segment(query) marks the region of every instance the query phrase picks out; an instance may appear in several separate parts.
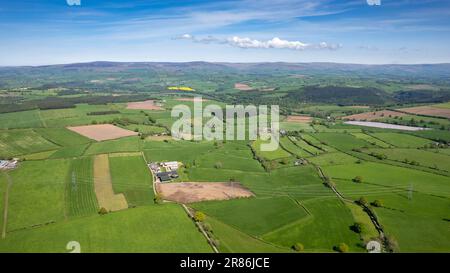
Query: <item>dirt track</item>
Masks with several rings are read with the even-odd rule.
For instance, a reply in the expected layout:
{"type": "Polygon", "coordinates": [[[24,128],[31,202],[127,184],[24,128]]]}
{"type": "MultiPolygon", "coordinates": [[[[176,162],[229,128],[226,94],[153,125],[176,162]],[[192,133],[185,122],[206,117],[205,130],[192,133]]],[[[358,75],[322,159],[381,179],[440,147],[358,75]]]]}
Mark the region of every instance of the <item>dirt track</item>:
{"type": "Polygon", "coordinates": [[[157,183],[157,191],[162,195],[164,199],[184,204],[189,203],[212,200],[227,200],[236,198],[251,197],[255,195],[252,192],[237,182],[185,182],[181,183],[157,183]]]}
{"type": "Polygon", "coordinates": [[[135,136],[139,133],[128,130],[109,124],[102,124],[100,125],[89,125],[85,126],[67,127],[68,129],[86,137],[99,141],[107,140],[116,139],[129,136],[135,136]]]}

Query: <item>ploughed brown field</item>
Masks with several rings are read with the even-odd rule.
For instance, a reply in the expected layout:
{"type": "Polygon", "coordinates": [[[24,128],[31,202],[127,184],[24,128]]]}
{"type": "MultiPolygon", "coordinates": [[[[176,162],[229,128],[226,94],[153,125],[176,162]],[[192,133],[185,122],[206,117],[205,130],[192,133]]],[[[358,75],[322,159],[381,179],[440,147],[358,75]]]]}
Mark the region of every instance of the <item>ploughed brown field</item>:
{"type": "Polygon", "coordinates": [[[142,110],[163,110],[165,109],[160,106],[155,104],[156,103],[152,100],[146,100],[148,101],[138,102],[129,102],[127,105],[127,109],[142,110]]]}
{"type": "Polygon", "coordinates": [[[343,117],[343,119],[350,120],[357,120],[370,121],[382,118],[394,117],[398,116],[399,117],[404,116],[407,114],[389,110],[381,110],[383,111],[368,112],[357,114],[347,116],[343,117]]]}
{"type": "Polygon", "coordinates": [[[429,106],[419,106],[421,107],[404,108],[398,109],[396,110],[413,114],[423,115],[441,117],[450,118],[450,109],[440,108],[429,106]]]}
{"type": "Polygon", "coordinates": [[[164,199],[180,203],[189,203],[212,200],[227,200],[237,198],[251,197],[255,195],[249,190],[237,182],[184,182],[180,183],[157,183],[156,188],[158,192],[164,199]]]}
{"type": "Polygon", "coordinates": [[[191,102],[198,101],[204,102],[209,101],[208,99],[198,98],[178,98],[175,100],[180,101],[187,101],[191,102]]]}
{"type": "Polygon", "coordinates": [[[89,125],[85,126],[67,127],[68,129],[93,140],[100,141],[116,139],[124,137],[139,135],[137,134],[139,133],[128,130],[109,124],[102,124],[98,125],[89,125]]]}
{"type": "Polygon", "coordinates": [[[292,115],[289,116],[288,115],[286,121],[290,122],[305,123],[310,123],[312,120],[312,118],[308,116],[292,115]]]}
{"type": "Polygon", "coordinates": [[[234,88],[242,91],[249,91],[255,89],[246,84],[240,83],[235,83],[234,88]]]}

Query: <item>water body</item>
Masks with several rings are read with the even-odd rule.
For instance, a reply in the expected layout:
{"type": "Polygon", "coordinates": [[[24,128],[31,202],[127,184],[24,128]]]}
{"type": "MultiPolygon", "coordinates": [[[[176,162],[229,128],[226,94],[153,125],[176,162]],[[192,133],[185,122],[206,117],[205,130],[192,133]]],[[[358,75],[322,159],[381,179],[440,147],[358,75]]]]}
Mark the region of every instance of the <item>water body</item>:
{"type": "Polygon", "coordinates": [[[429,128],[417,127],[408,126],[391,124],[378,122],[357,121],[346,121],[345,124],[355,125],[362,126],[379,128],[390,129],[402,130],[409,131],[413,131],[430,130],[429,128]]]}

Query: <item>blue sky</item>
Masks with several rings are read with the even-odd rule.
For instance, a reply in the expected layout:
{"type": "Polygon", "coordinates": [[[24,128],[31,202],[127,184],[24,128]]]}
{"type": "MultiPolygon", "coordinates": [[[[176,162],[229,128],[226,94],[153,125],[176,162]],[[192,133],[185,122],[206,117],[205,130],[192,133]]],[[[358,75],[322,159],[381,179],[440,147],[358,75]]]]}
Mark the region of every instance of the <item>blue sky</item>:
{"type": "Polygon", "coordinates": [[[81,5],[68,5],[67,1],[74,2],[79,0],[0,0],[0,65],[36,65],[96,61],[201,61],[234,62],[331,62],[376,64],[387,63],[450,63],[450,0],[381,0],[381,5],[369,5],[366,0],[232,0],[222,1],[188,0],[175,1],[169,0],[130,1],[108,0],[81,0],[81,5]]]}

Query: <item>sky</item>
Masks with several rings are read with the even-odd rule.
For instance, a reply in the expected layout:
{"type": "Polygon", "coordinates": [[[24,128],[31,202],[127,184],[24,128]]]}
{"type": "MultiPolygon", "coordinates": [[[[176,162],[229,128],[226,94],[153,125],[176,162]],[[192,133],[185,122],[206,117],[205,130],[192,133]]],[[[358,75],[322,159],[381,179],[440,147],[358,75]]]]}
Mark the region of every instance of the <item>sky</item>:
{"type": "Polygon", "coordinates": [[[241,0],[208,1],[204,0],[121,0],[0,0],[0,66],[39,65],[97,61],[133,61],[176,62],[199,61],[224,62],[322,62],[384,64],[450,63],[450,1],[446,0],[241,0]]]}

